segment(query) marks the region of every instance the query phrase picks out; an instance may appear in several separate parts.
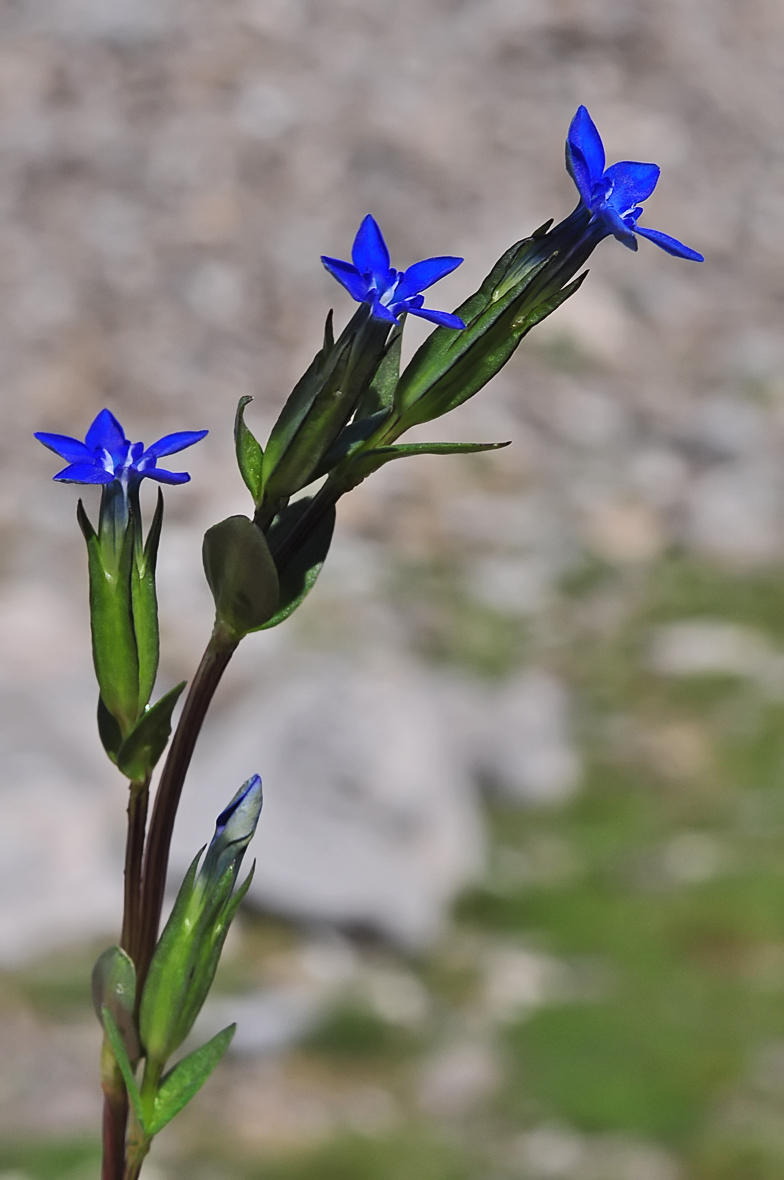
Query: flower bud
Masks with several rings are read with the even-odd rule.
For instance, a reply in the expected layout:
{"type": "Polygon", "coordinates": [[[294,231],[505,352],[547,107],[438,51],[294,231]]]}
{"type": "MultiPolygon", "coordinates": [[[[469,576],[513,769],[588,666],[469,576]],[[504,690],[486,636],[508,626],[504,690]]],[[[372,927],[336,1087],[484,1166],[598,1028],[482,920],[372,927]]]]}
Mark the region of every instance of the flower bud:
{"type": "Polygon", "coordinates": [[[247,781],[218,818],[215,833],[198,874],[199,853],[192,863],[178,894],[173,910],[159,941],[149,969],[140,1008],[140,1034],[148,1060],[162,1066],[188,1035],[210,989],[229,926],[250,884],[253,870],[239,889],[234,888],[245,851],[255,831],[262,805],[262,785],[258,774],[247,781]]]}

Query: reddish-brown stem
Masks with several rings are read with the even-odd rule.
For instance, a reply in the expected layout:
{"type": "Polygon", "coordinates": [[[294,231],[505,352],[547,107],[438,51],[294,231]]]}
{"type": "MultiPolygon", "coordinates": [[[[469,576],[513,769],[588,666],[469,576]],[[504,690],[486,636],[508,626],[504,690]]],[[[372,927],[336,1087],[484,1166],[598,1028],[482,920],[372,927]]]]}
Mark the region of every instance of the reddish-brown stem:
{"type": "Polygon", "coordinates": [[[104,1100],[102,1126],[102,1161],[101,1180],[123,1180],[125,1172],[125,1141],[128,1112],[128,1101],[124,1088],[110,1090],[104,1086],[104,1100]]]}
{"type": "Polygon", "coordinates": [[[217,623],[211,638],[188,692],[182,713],[169,749],[155,799],[145,850],[141,899],[140,930],[136,960],[137,976],[137,995],[140,996],[155,946],[163,903],[171,839],[182,787],[205,715],[225,669],[229,662],[239,641],[237,637],[217,623]]]}
{"type": "Polygon", "coordinates": [[[124,878],[124,906],[121,945],[135,962],[138,956],[140,933],[142,866],[150,781],[149,776],[144,780],[131,782],[127,813],[128,817],[124,878]]]}

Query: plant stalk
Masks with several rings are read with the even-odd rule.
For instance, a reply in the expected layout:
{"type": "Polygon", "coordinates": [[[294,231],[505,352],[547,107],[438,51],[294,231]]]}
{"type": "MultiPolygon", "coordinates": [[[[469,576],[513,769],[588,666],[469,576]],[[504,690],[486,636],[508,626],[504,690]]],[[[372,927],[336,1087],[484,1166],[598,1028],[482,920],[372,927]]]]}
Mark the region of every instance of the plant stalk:
{"type": "Polygon", "coordinates": [[[142,880],[138,946],[135,958],[137,974],[137,997],[141,997],[143,986],[156,943],[163,904],[171,838],[184,781],[205,716],[221,678],[239,642],[236,635],[220,624],[216,624],[198,669],[190,686],[179,722],[170,746],[156,795],[146,843],[142,880]]]}
{"type": "Polygon", "coordinates": [[[121,940],[120,944],[135,963],[138,955],[140,934],[142,868],[150,780],[149,775],[145,780],[131,782],[127,813],[128,817],[124,877],[124,907],[121,940]]]}

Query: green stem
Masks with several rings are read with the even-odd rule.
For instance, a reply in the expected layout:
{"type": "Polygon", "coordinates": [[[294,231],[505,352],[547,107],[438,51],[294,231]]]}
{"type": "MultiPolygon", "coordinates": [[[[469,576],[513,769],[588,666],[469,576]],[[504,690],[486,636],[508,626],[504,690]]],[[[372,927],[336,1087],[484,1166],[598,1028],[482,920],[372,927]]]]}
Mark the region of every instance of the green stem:
{"type": "Polygon", "coordinates": [[[239,642],[236,636],[217,623],[189,690],[178,725],[170,746],[158,788],[146,843],[142,882],[137,967],[137,996],[141,996],[144,982],[157,939],[165,888],[171,838],[184,781],[204,718],[222,676],[239,642]]]}

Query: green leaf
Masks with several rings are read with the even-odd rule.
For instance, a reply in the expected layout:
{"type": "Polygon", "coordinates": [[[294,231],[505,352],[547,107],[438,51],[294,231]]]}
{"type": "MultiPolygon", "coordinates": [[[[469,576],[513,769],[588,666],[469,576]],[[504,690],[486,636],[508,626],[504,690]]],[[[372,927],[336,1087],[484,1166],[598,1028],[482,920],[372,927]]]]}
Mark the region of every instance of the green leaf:
{"type": "Polygon", "coordinates": [[[156,1134],[174,1118],[197,1093],[221,1059],[228,1048],[236,1030],[236,1024],[232,1024],[219,1033],[203,1046],[182,1059],[171,1071],[164,1076],[154,1102],[154,1112],[148,1132],[151,1136],[156,1134]]]}
{"type": "MultiPolygon", "coordinates": [[[[280,599],[277,611],[260,629],[267,629],[276,626],[290,616],[306,598],[316,581],[326,558],[331,543],[336,517],[334,505],[323,516],[293,555],[279,571],[280,599]]],[[[268,533],[269,546],[274,549],[299,522],[313,500],[308,497],[293,503],[278,515],[268,533]]]]}
{"type": "Polygon", "coordinates": [[[141,1097],[132,1065],[125,1047],[121,1033],[108,1007],[104,1006],[101,1011],[101,1018],[105,1033],[123,1077],[130,1100],[139,1123],[145,1136],[149,1134],[144,1121],[141,1097]]]}
{"type": "Polygon", "coordinates": [[[118,767],[127,778],[136,781],[142,781],[151,774],[165,749],[171,734],[173,710],[187,682],[183,681],[169,691],[144,713],[118,750],[116,759],[118,767]]]}
{"type": "Polygon", "coordinates": [[[139,668],[131,599],[131,569],[133,561],[133,530],[127,530],[117,570],[110,570],[105,567],[98,538],[79,500],[77,516],[87,543],[90,596],[90,614],[94,665],[102,698],[107,709],[116,720],[124,734],[129,733],[138,716],[139,668]]]}
{"type": "Polygon", "coordinates": [[[97,722],[100,740],[109,758],[116,764],[117,760],[117,755],[123,740],[122,733],[116,720],[107,708],[101,696],[99,694],[97,710],[97,722]]]}
{"type": "Polygon", "coordinates": [[[236,456],[240,472],[244,482],[251,494],[256,506],[261,502],[262,487],[263,449],[244,421],[244,409],[254,399],[247,395],[240,398],[236,412],[234,430],[236,456]]]}
{"type": "Polygon", "coordinates": [[[498,443],[421,443],[390,445],[376,448],[359,454],[347,464],[345,480],[349,482],[346,491],[355,486],[369,475],[391,460],[416,454],[441,455],[476,453],[507,447],[511,442],[498,443]]]}
{"type": "Polygon", "coordinates": [[[230,517],[209,529],[204,537],[203,558],[205,573],[215,601],[217,619],[227,625],[238,638],[261,627],[275,614],[279,604],[278,574],[264,535],[258,527],[246,517],[239,515],[230,517]]]}
{"type": "Polygon", "coordinates": [[[137,1061],[140,1053],[139,1041],[134,1019],[136,984],[136,974],[134,965],[128,954],[118,946],[111,946],[100,955],[93,969],[91,982],[92,1000],[97,1017],[102,1023],[102,1011],[105,1007],[112,1015],[130,1060],[137,1061]]]}
{"type": "MultiPolygon", "coordinates": [[[[159,641],[158,608],[155,578],[158,548],[162,529],[164,502],[162,493],[159,487],[156,507],[140,560],[135,557],[131,580],[133,620],[139,662],[139,692],[138,709],[140,713],[144,710],[152,694],[157,674],[159,658],[159,641]]],[[[139,510],[133,528],[141,528],[139,510]]]]}

